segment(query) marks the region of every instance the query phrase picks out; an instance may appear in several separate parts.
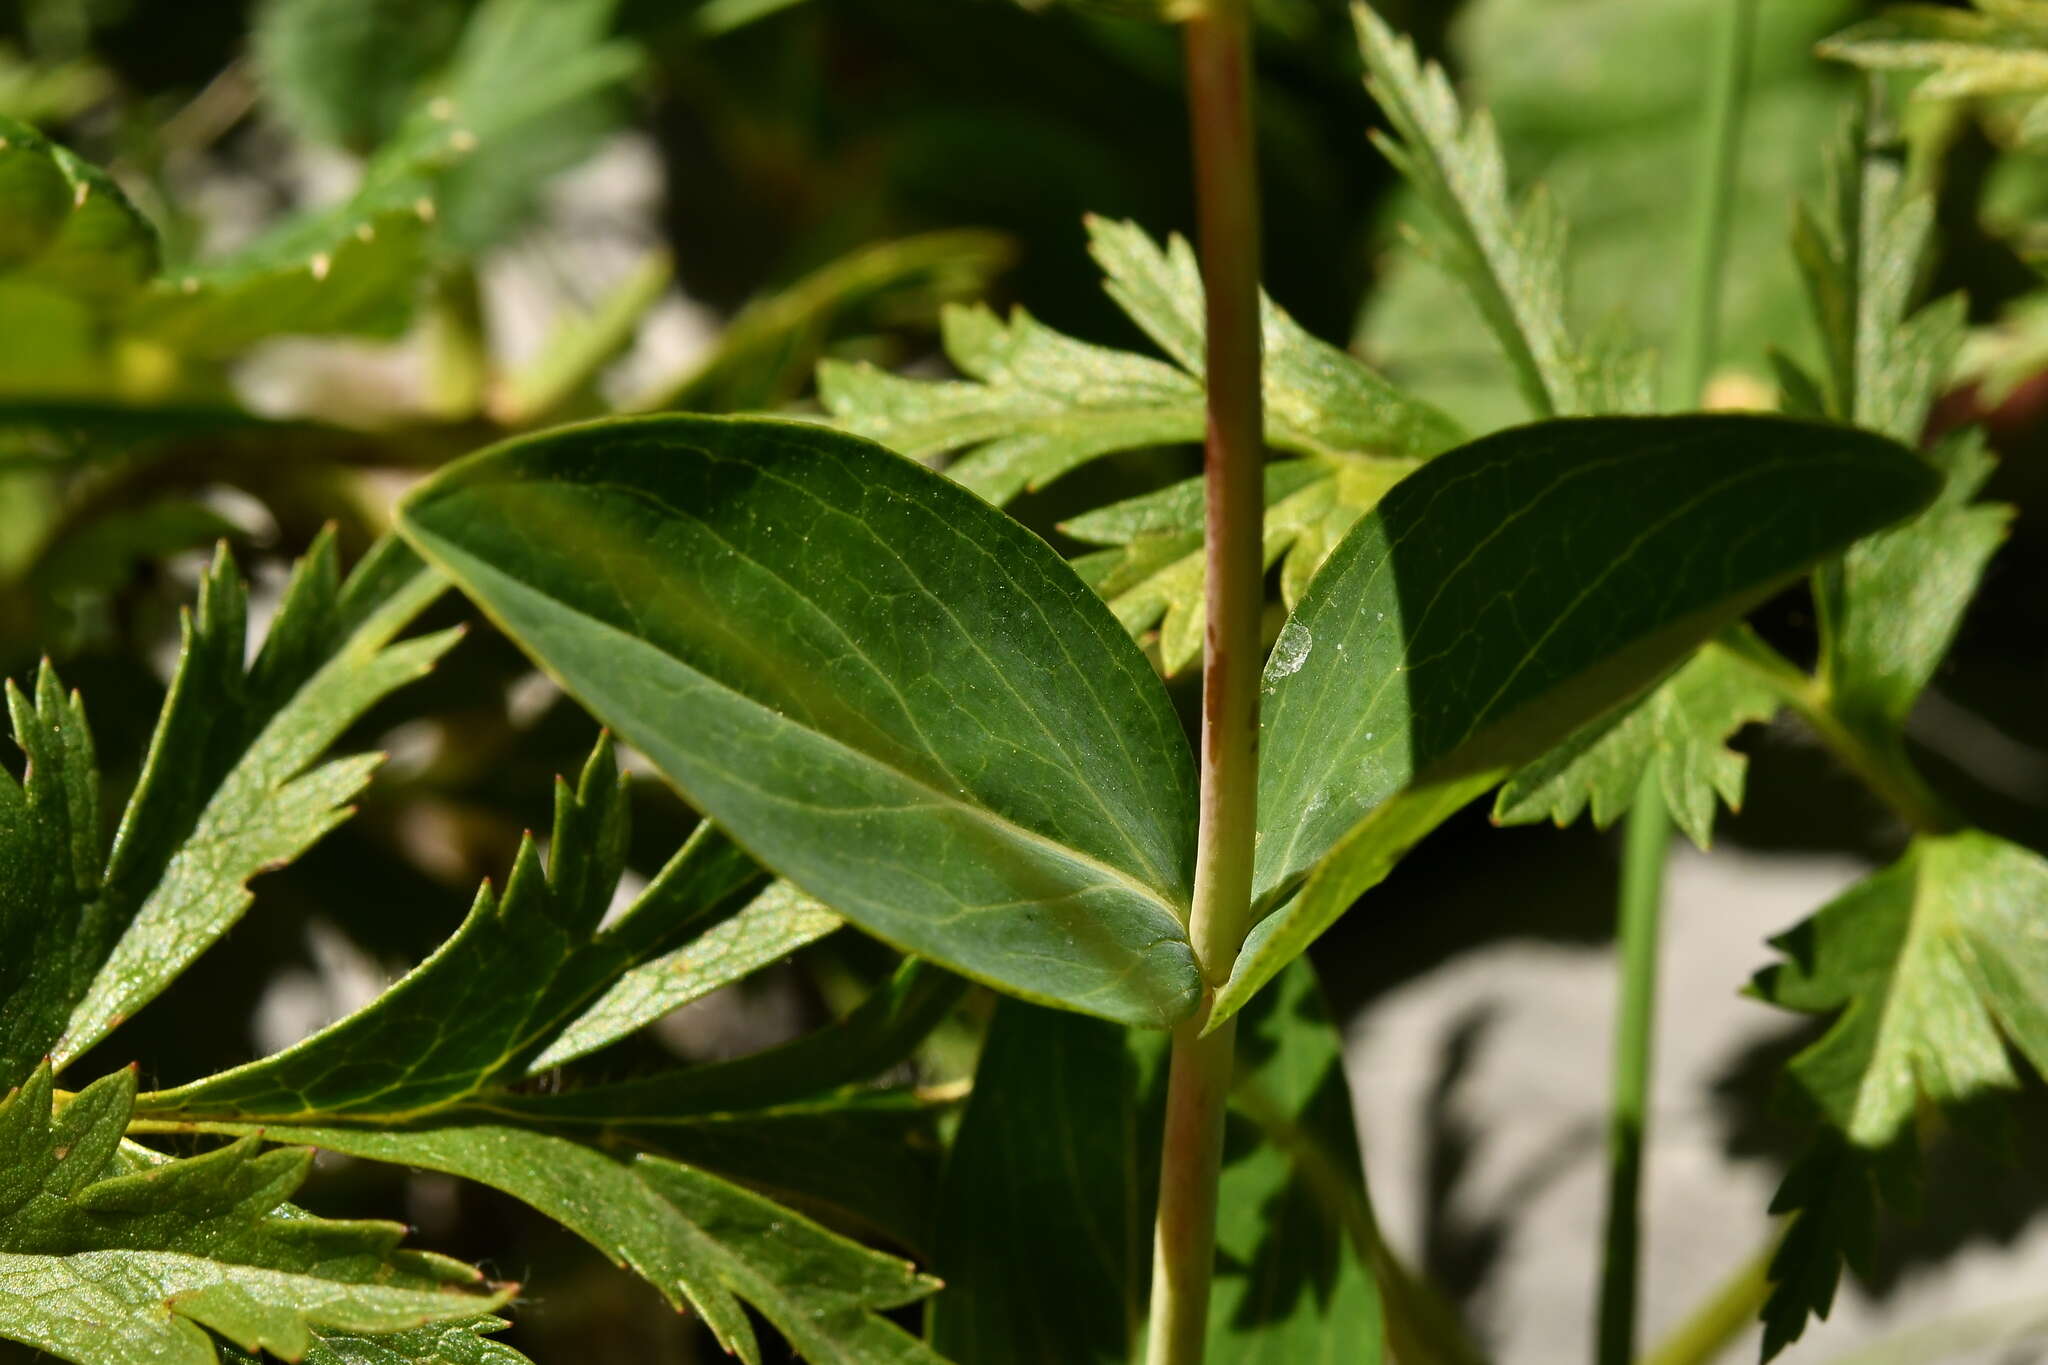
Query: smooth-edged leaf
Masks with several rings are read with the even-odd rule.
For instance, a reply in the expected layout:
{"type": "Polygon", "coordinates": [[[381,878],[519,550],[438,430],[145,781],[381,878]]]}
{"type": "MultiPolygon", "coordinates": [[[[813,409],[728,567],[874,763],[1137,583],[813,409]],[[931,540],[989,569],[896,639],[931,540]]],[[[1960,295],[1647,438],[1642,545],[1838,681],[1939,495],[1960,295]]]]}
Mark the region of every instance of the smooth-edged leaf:
{"type": "Polygon", "coordinates": [[[295,857],[347,814],[345,804],[369,777],[373,757],[315,762],[350,723],[391,690],[420,675],[455,638],[448,633],[392,644],[397,633],[441,590],[444,582],[395,540],[367,558],[344,583],[331,539],[323,538],[297,567],[254,662],[245,665],[246,591],[224,553],[205,577],[144,767],[110,847],[102,831],[98,779],[82,703],[45,666],[31,698],[8,685],[15,740],[29,761],[22,783],[0,776],[0,1082],[16,1083],[47,1053],[63,1066],[147,1002],[246,911],[250,877],[295,857]]]}
{"type": "Polygon", "coordinates": [[[1836,34],[1819,45],[1819,53],[1869,70],[1929,72],[1915,88],[1916,97],[1948,98],[2048,91],[2048,8],[2021,0],[1993,0],[1978,5],[1976,12],[1929,4],[1898,5],[1836,34]]]}
{"type": "Polygon", "coordinates": [[[1126,1021],[1162,1026],[1191,1010],[1200,987],[1181,919],[1191,879],[1194,779],[1184,734],[1151,668],[1105,608],[1041,540],[941,476],[864,441],[812,425],[669,416],[596,424],[498,446],[445,470],[404,504],[404,530],[544,666],[766,865],[879,937],[1011,992],[1126,1021]]]}
{"type": "Polygon", "coordinates": [[[595,1051],[839,929],[845,921],[822,904],[784,881],[770,884],[732,916],[709,927],[686,944],[627,970],[530,1063],[537,1072],[595,1051]]]}
{"type": "Polygon", "coordinates": [[[1333,554],[1282,631],[1266,669],[1254,909],[1265,916],[1254,928],[1211,1017],[1225,1018],[1381,877],[1412,844],[1461,805],[1659,679],[1706,638],[1824,555],[1925,505],[1936,489],[1934,472],[1891,441],[1865,433],[1764,416],[1569,419],[1505,431],[1433,460],[1391,492],[1333,554]]]}
{"type": "Polygon", "coordinates": [[[1441,67],[1420,61],[1411,42],[1395,33],[1367,4],[1352,5],[1369,89],[1391,124],[1395,136],[1373,134],[1377,146],[1415,189],[1438,231],[1415,240],[1467,293],[1509,361],[1531,414],[1540,417],[1598,412],[1612,406],[1598,400],[1602,380],[1566,327],[1565,225],[1549,199],[1538,193],[1519,206],[1512,201],[1505,160],[1491,118],[1484,110],[1465,112],[1441,67]]]}
{"type": "Polygon", "coordinates": [[[773,409],[802,392],[825,347],[835,337],[912,321],[927,325],[948,306],[982,296],[995,274],[1009,263],[1015,249],[1007,239],[986,231],[950,230],[879,242],[857,249],[748,304],[727,326],[712,354],[686,374],[633,404],[636,408],[723,412],[773,409]]]}
{"type": "MultiPolygon", "coordinates": [[[[1128,1361],[1145,1324],[1165,1066],[1164,1041],[1143,1033],[1120,1033],[1101,1023],[1005,1001],[998,1010],[945,1178],[936,1268],[949,1285],[933,1302],[930,1339],[940,1352],[963,1365],[1128,1361]]],[[[1345,1208],[1362,1205],[1360,1169],[1339,1040],[1306,961],[1297,963],[1245,1013],[1219,1193],[1218,1256],[1209,1317],[1208,1358],[1229,1362],[1378,1361],[1383,1338],[1377,1293],[1346,1225],[1345,1208]]]]}
{"type": "MultiPolygon", "coordinates": [[[[1006,323],[984,307],[948,309],[943,318],[946,355],[967,379],[926,383],[890,375],[872,367],[828,363],[819,368],[819,396],[838,424],[915,458],[964,451],[948,470],[957,480],[999,505],[1105,454],[1148,446],[1199,441],[1203,430],[1202,286],[1192,250],[1176,236],[1162,248],[1134,225],[1090,219],[1091,245],[1113,297],[1175,363],[1078,341],[1045,326],[1020,309],[1006,323]]],[[[1354,357],[1307,334],[1270,300],[1263,300],[1267,442],[1278,448],[1306,454],[1411,460],[1454,445],[1461,431],[1448,417],[1392,387],[1354,357]]]]}
{"type": "Polygon", "coordinates": [[[133,1167],[120,1146],[136,1088],[132,1071],[95,1081],[54,1115],[50,1071],[41,1066],[0,1105],[0,1336],[84,1365],[129,1365],[138,1360],[215,1365],[210,1329],[246,1350],[299,1359],[322,1328],[358,1333],[394,1332],[486,1313],[508,1299],[512,1289],[485,1285],[476,1270],[442,1257],[397,1249],[404,1228],[388,1222],[329,1222],[285,1206],[310,1169],[311,1153],[303,1148],[264,1151],[254,1136],[198,1156],[133,1167]]]}
{"type": "Polygon", "coordinates": [[[1919,839],[1901,860],[1852,888],[1773,943],[1787,959],[1758,975],[1754,992],[1785,1009],[1841,1015],[1823,1038],[1791,1061],[1788,1074],[1828,1120],[1857,1146],[1879,1150],[1897,1138],[1921,1099],[1949,1107],[1983,1093],[2017,1087],[2008,1044],[2038,1069],[2048,1068],[2048,950],[2037,927],[2048,898],[2048,863],[2032,852],[1978,831],[1919,839]]]}
{"type": "Polygon", "coordinates": [[[752,1365],[761,1365],[760,1348],[743,1304],[752,1305],[808,1359],[845,1362],[849,1365],[938,1365],[937,1356],[878,1313],[928,1296],[938,1285],[900,1259],[869,1250],[779,1205],[708,1173],[656,1156],[615,1157],[562,1138],[515,1127],[481,1124],[406,1132],[329,1128],[265,1128],[269,1136],[371,1160],[438,1171],[501,1189],[580,1235],[612,1259],[648,1279],[675,1307],[695,1310],[726,1349],[752,1365]]]}
{"type": "MultiPolygon", "coordinates": [[[[486,882],[464,923],[430,958],[360,1010],[280,1053],[184,1086],[143,1097],[143,1112],[167,1116],[258,1117],[288,1122],[357,1121],[400,1123],[475,1100],[491,1088],[512,1085],[547,1064],[542,1058],[566,1028],[652,953],[680,939],[724,927],[761,878],[757,868],[708,824],[692,837],[608,930],[598,931],[622,872],[627,833],[625,787],[608,737],[600,739],[575,787],[560,782],[545,869],[534,838],[524,839],[502,893],[486,882]]],[[[723,985],[758,966],[744,954],[726,953],[705,974],[723,985]]],[[[660,1015],[643,1014],[603,1042],[660,1015]]]]}
{"type": "Polygon", "coordinates": [[[1493,817],[1499,824],[1523,824],[1549,819],[1563,828],[1589,809],[1596,828],[1608,829],[1635,800],[1646,774],[1654,769],[1664,803],[1681,829],[1703,850],[1710,843],[1717,799],[1735,810],[1741,806],[1746,759],[1725,746],[1728,738],[1747,724],[1768,721],[1779,710],[1779,697],[1722,646],[1709,644],[1642,700],[1595,723],[1511,777],[1498,792],[1493,817]]]}

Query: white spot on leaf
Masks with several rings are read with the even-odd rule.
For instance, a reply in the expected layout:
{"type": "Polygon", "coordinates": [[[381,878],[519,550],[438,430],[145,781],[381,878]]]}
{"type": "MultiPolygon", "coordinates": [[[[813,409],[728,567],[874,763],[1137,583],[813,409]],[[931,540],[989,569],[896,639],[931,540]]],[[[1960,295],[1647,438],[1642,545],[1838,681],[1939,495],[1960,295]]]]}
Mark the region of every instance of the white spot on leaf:
{"type": "Polygon", "coordinates": [[[1297,620],[1289,620],[1277,637],[1268,671],[1275,677],[1285,677],[1297,672],[1303,665],[1310,652],[1313,642],[1310,631],[1297,620]]]}

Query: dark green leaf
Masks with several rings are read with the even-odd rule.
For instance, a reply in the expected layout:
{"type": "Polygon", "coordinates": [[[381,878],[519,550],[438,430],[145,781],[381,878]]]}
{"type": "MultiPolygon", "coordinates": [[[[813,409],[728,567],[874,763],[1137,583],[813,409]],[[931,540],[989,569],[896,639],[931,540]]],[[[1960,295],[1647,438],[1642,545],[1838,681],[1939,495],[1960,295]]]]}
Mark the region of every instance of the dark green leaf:
{"type": "MultiPolygon", "coordinates": [[[[933,1345],[963,1365],[1128,1361],[1145,1319],[1165,1054],[1163,1040],[1005,1001],[1000,1005],[949,1166],[941,1211],[938,1270],[953,1286],[933,1301],[933,1345]]],[[[1229,1362],[1377,1361],[1382,1347],[1378,1299],[1347,1225],[1347,1210],[1365,1207],[1339,1040],[1305,961],[1245,1012],[1220,1190],[1217,1275],[1210,1307],[1208,1358],[1229,1362]]]]}
{"type": "Polygon", "coordinates": [[[1701,849],[1709,846],[1718,798],[1732,809],[1740,809],[1746,759],[1725,746],[1727,738],[1747,724],[1771,720],[1780,705],[1776,694],[1758,682],[1753,672],[1718,645],[1709,644],[1644,699],[1595,723],[1510,778],[1498,793],[1493,816],[1498,824],[1525,824],[1548,818],[1563,828],[1589,807],[1595,826],[1606,830],[1633,802],[1647,773],[1654,768],[1665,805],[1678,824],[1701,849]]]}
{"type": "Polygon", "coordinates": [[[497,447],[446,470],[405,504],[402,524],[518,641],[766,864],[878,936],[1010,991],[1133,1022],[1168,1024],[1192,1008],[1199,986],[1181,920],[1192,866],[1193,772],[1182,730],[1147,663],[1098,601],[1040,540],[942,477],[858,439],[803,424],[675,417],[598,424],[497,447]]]}
{"type": "MultiPolygon", "coordinates": [[[[563,1030],[654,949],[720,921],[759,879],[757,869],[708,826],[685,845],[609,931],[597,932],[622,871],[627,831],[625,789],[608,738],[600,741],[575,788],[560,782],[546,869],[531,836],[524,840],[502,895],[486,883],[464,924],[433,956],[361,1010],[281,1053],[182,1087],[145,1096],[141,1106],[148,1114],[316,1122],[338,1117],[397,1124],[458,1105],[493,1087],[511,1085],[545,1064],[541,1059],[563,1030]]],[[[730,982],[758,964],[729,954],[719,962],[730,982]]]]}
{"type": "Polygon", "coordinates": [[[254,1136],[196,1157],[132,1166],[120,1149],[134,1094],[134,1074],[122,1071],[92,1084],[54,1116],[50,1070],[42,1066],[0,1104],[0,1335],[83,1365],[130,1365],[139,1360],[215,1365],[209,1328],[245,1350],[299,1359],[323,1328],[355,1333],[393,1332],[490,1311],[510,1296],[513,1286],[493,1291],[474,1270],[445,1258],[397,1249],[404,1230],[394,1223],[321,1221],[284,1206],[310,1169],[311,1153],[303,1149],[263,1150],[254,1136]]]}
{"type": "Polygon", "coordinates": [[[1262,912],[1212,1016],[1225,1018],[1391,868],[1405,850],[1462,804],[1657,680],[1699,643],[1825,554],[1924,505],[1934,491],[1933,473],[1894,443],[1872,435],[1771,417],[1584,418],[1509,430],[1434,460],[1397,487],[1332,556],[1281,633],[1266,671],[1255,908],[1262,912]]]}

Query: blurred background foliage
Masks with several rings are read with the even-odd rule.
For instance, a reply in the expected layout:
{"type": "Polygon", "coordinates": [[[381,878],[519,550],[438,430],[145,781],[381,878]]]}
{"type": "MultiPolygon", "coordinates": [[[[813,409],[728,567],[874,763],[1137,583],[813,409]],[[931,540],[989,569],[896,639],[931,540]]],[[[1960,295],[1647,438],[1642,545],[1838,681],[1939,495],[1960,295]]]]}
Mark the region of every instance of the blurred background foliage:
{"type": "MultiPolygon", "coordinates": [[[[47,186],[0,152],[0,672],[19,679],[46,653],[85,694],[109,772],[135,771],[164,687],[177,619],[212,542],[227,538],[260,591],[330,522],[353,555],[385,528],[390,501],[420,471],[512,430],[620,409],[807,410],[820,357],[942,374],[936,319],[946,302],[1021,303],[1049,325],[1102,344],[1146,349],[1088,262],[1084,213],[1187,233],[1192,199],[1176,35],[1115,13],[995,0],[7,0],[0,4],[0,113],[105,166],[134,212],[85,175],[47,186]],[[129,275],[66,273],[64,232],[131,243],[129,275]]],[[[360,1001],[454,927],[477,880],[507,865],[520,832],[545,820],[552,776],[579,763],[593,726],[481,626],[428,680],[380,707],[353,739],[392,753],[360,816],[260,887],[264,908],[149,1011],[150,1083],[176,1083],[281,1044],[360,1001]]],[[[2048,209],[2048,151],[2028,141],[2012,100],[1904,107],[1898,135],[1942,207],[1932,291],[1967,288],[1975,339],[1940,421],[1987,415],[2004,462],[1989,495],[2022,509],[1973,620],[1915,727],[1921,757],[1982,824],[2038,847],[2048,840],[2048,605],[2042,445],[2048,393],[2048,307],[2036,271],[2048,209]]],[[[1575,322],[1664,344],[1677,316],[1708,0],[1385,0],[1380,9],[1494,111],[1514,169],[1558,199],[1572,221],[1575,322]]],[[[1476,318],[1401,237],[1413,207],[1365,136],[1376,120],[1340,0],[1262,0],[1258,7],[1267,289],[1309,332],[1352,349],[1480,431],[1524,416],[1476,318]]],[[[1814,42],[1871,12],[1860,0],[1772,0],[1762,11],[1718,385],[1753,402],[1769,393],[1767,351],[1814,352],[1785,236],[1860,75],[1814,57],[1814,42]]],[[[1392,893],[1441,908],[1396,927],[1347,921],[1317,948],[1341,1011],[1474,941],[1506,935],[1598,941],[1608,930],[1612,854],[1588,830],[1492,832],[1476,810],[1451,823],[1399,872],[1392,893]]],[[[485,1190],[346,1163],[329,1170],[322,1211],[388,1210],[394,1184],[429,1243],[550,1289],[507,1338],[544,1359],[690,1359],[709,1344],[564,1234],[485,1190]]],[[[756,1046],[835,1014],[887,965],[887,954],[842,933],[642,1043],[699,1057],[756,1046]]],[[[1758,846],[1888,851],[1899,835],[1792,730],[1746,735],[1758,758],[1748,807],[1723,834],[1758,846]]],[[[1191,450],[1119,455],[1015,506],[1036,528],[1195,469],[1191,450]]],[[[658,867],[692,818],[657,782],[639,783],[636,868],[658,867]]],[[[1761,628],[1796,657],[1811,653],[1810,606],[1795,594],[1767,609],[1761,628]]],[[[1769,1144],[1757,1087],[1732,1079],[1731,1143],[1769,1144]]],[[[960,1071],[959,1040],[940,1036],[934,1069],[960,1071]]]]}

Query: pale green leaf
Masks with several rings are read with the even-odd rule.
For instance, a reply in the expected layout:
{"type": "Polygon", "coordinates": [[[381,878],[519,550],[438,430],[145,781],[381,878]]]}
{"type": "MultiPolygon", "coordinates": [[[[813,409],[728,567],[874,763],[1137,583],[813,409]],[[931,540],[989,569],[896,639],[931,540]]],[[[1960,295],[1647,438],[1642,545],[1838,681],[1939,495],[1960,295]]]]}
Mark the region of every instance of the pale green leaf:
{"type": "Polygon", "coordinates": [[[451,467],[405,504],[401,524],[529,651],[765,864],[877,936],[1016,993],[1132,1022],[1168,1024],[1191,1009],[1199,986],[1181,920],[1191,878],[1194,781],[1185,737],[1150,667],[1103,606],[1042,541],[944,478],[861,440],[802,423],[673,417],[598,424],[506,444],[451,467]]]}
{"type": "Polygon", "coordinates": [[[456,0],[264,0],[251,12],[249,37],[251,61],[267,107],[301,136],[363,150],[378,145],[401,127],[423,82],[446,58],[459,31],[464,7],[456,0]]]}
{"type": "Polygon", "coordinates": [[[1931,99],[2048,91],[2048,6],[2017,0],[1984,0],[1972,11],[1929,4],[1896,5],[1827,39],[1819,48],[1820,54],[1876,71],[1904,70],[1928,73],[1915,89],[1916,96],[1931,99]]]}
{"type": "Polygon", "coordinates": [[[1407,848],[1466,801],[1652,684],[1701,642],[1821,557],[1925,504],[1934,491],[1932,472],[1895,444],[1870,434],[1763,416],[1570,419],[1502,432],[1431,461],[1382,500],[1332,556],[1282,631],[1266,669],[1255,911],[1265,916],[1254,928],[1211,1017],[1225,1018],[1391,868],[1407,848]]]}
{"type": "Polygon", "coordinates": [[[1654,770],[1665,806],[1694,843],[1704,849],[1710,842],[1717,800],[1740,809],[1746,760],[1726,747],[1726,739],[1745,725],[1769,720],[1778,711],[1779,698],[1720,645],[1708,644],[1666,681],[1639,702],[1597,722],[1514,775],[1500,789],[1493,813],[1497,824],[1525,824],[1548,818],[1563,828],[1589,809],[1596,828],[1607,829],[1631,806],[1647,774],[1654,770]]]}
{"type": "Polygon", "coordinates": [[[0,279],[77,297],[103,309],[124,301],[154,273],[159,253],[155,231],[108,176],[19,121],[0,115],[0,279]]]}
{"type": "MultiPolygon", "coordinates": [[[[1113,297],[1173,360],[1172,364],[1075,340],[1044,326],[1019,309],[1006,323],[984,308],[947,310],[944,329],[947,356],[968,379],[921,383],[867,367],[827,364],[819,369],[820,398],[839,424],[916,458],[963,450],[948,472],[998,505],[1102,455],[1146,446],[1195,442],[1203,433],[1202,286],[1192,252],[1178,236],[1161,248],[1134,225],[1096,219],[1089,222],[1092,247],[1113,297]]],[[[1450,418],[1394,389],[1355,358],[1310,336],[1268,300],[1262,301],[1268,443],[1298,453],[1412,461],[1453,445],[1461,434],[1450,418]]]]}
{"type": "Polygon", "coordinates": [[[1409,40],[1399,36],[1365,3],[1352,5],[1370,90],[1393,127],[1394,137],[1375,134],[1376,144],[1415,189],[1438,231],[1416,240],[1464,288],[1510,362],[1528,409],[1539,418],[1601,411],[1594,368],[1566,329],[1565,226],[1549,200],[1538,193],[1519,206],[1513,202],[1504,157],[1490,116],[1484,111],[1465,112],[1441,67],[1421,62],[1409,40]]]}

